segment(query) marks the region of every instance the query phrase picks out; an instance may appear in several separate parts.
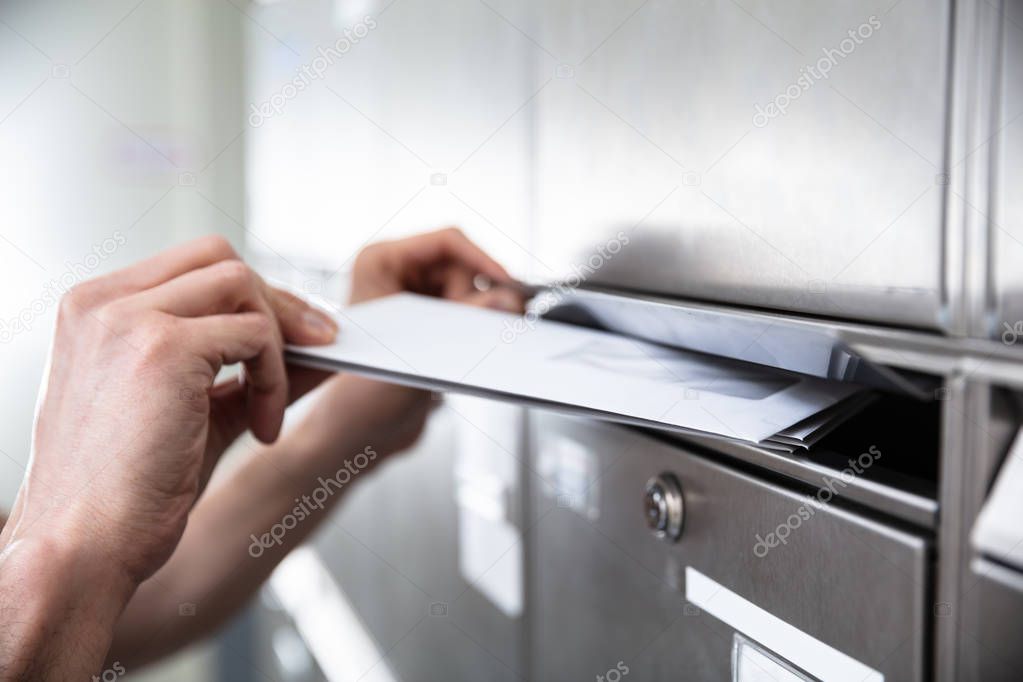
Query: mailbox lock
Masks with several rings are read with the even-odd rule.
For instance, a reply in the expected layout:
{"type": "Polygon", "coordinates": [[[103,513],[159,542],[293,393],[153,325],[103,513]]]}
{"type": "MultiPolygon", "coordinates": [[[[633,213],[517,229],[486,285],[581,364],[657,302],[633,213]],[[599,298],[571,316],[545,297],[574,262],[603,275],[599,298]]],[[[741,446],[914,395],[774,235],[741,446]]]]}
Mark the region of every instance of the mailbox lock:
{"type": "Polygon", "coordinates": [[[678,480],[673,474],[663,473],[650,479],[646,484],[644,502],[646,523],[655,536],[669,542],[675,542],[680,536],[684,519],[684,504],[681,487],[678,480]]]}

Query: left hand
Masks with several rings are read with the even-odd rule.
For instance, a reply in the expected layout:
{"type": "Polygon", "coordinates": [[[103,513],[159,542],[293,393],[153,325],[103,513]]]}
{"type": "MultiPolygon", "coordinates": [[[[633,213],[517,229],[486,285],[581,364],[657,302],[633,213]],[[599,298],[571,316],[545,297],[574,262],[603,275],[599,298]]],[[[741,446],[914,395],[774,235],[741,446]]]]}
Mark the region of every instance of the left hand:
{"type": "MultiPolygon", "coordinates": [[[[524,299],[511,287],[495,286],[484,292],[475,289],[474,278],[480,274],[497,284],[515,282],[508,272],[454,227],[402,239],[371,244],[359,254],[354,265],[350,302],[357,303],[405,291],[436,296],[473,305],[512,312],[524,312],[524,299]]],[[[376,381],[352,375],[341,374],[330,377],[321,389],[317,400],[293,434],[301,440],[300,451],[333,458],[352,453],[331,452],[337,443],[348,442],[338,431],[347,425],[364,425],[366,442],[382,455],[408,448],[420,435],[433,402],[430,392],[376,381]],[[349,417],[339,421],[337,414],[345,414],[349,417]]],[[[307,385],[324,377],[319,370],[290,368],[292,385],[307,385]]]]}

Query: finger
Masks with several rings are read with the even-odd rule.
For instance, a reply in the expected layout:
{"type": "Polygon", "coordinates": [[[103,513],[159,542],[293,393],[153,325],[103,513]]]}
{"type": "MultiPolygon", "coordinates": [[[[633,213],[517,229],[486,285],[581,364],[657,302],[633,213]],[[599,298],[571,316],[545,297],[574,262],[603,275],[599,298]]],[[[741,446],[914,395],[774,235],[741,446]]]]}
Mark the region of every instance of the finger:
{"type": "Polygon", "coordinates": [[[460,300],[471,305],[515,313],[523,313],[525,309],[525,301],[521,294],[511,288],[498,286],[484,292],[475,292],[460,300]]]}
{"type": "Polygon", "coordinates": [[[130,266],[96,278],[80,285],[80,292],[90,305],[100,304],[150,288],[177,277],[191,270],[204,267],[220,261],[238,259],[237,254],[228,241],[221,236],[208,236],[190,241],[130,266]]]}
{"type": "Polygon", "coordinates": [[[285,340],[291,343],[302,345],[311,345],[329,343],[335,338],[338,331],[338,325],[332,317],[289,292],[264,284],[264,292],[279,323],[285,340]]]}
{"type": "Polygon", "coordinates": [[[439,270],[437,276],[439,280],[437,290],[443,298],[454,300],[463,300],[476,291],[473,281],[475,275],[471,270],[459,265],[453,265],[439,270]]]}
{"type": "Polygon", "coordinates": [[[245,368],[246,406],[249,427],[257,438],[264,442],[273,442],[279,433],[288,397],[287,378],[282,354],[273,318],[263,313],[247,312],[235,314],[212,315],[184,320],[196,352],[207,360],[215,373],[224,365],[242,362],[245,368]]]}
{"type": "Polygon", "coordinates": [[[477,273],[482,273],[497,281],[505,282],[513,280],[505,269],[456,228],[447,228],[442,230],[415,236],[393,243],[400,256],[410,261],[424,264],[446,261],[462,265],[477,273]]]}
{"type": "Polygon", "coordinates": [[[273,313],[269,303],[263,298],[261,288],[256,276],[243,262],[236,260],[226,260],[186,272],[157,286],[140,292],[128,298],[126,302],[133,307],[159,310],[180,317],[199,317],[208,315],[257,310],[261,312],[273,313]]]}

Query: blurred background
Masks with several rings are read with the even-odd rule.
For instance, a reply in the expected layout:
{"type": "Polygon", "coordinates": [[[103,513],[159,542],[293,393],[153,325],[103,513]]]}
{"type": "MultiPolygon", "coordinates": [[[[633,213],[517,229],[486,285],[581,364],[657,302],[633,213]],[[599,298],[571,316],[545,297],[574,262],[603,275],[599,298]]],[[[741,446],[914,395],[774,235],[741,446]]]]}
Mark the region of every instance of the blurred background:
{"type": "MultiPolygon", "coordinates": [[[[972,204],[962,177],[980,148],[949,138],[950,85],[953,4],[915,0],[785,4],[765,2],[426,0],[4,0],[0,2],[0,321],[0,410],[0,506],[9,508],[27,464],[34,404],[56,311],[54,292],[198,235],[221,233],[265,276],[323,300],[342,301],[353,258],[369,242],[457,224],[522,280],[547,281],[572,273],[601,242],[624,230],[635,244],[593,277],[627,290],[678,294],[958,335],[997,338],[1006,323],[1023,318],[1023,236],[1019,192],[1003,192],[972,204]],[[983,245],[984,275],[963,268],[948,239],[950,217],[970,213],[998,225],[983,245]],[[825,77],[806,71],[830,50],[841,50],[825,77]],[[980,276],[980,303],[963,301],[962,292],[980,276]],[[860,38],[848,52],[842,42],[855,32],[860,38]]],[[[438,411],[420,445],[353,491],[312,543],[285,563],[249,610],[219,636],[131,680],[517,679],[526,674],[536,633],[528,614],[530,564],[525,557],[526,500],[541,490],[586,490],[595,465],[570,441],[550,443],[557,467],[521,465],[533,428],[522,409],[453,397],[438,411]]],[[[997,79],[1017,79],[1023,40],[1021,3],[979,3],[981,23],[1008,17],[993,50],[1008,57],[997,79]]],[[[998,100],[976,133],[984,150],[997,129],[1002,150],[1020,149],[1019,88],[998,100]]],[[[530,507],[537,535],[561,513],[588,513],[585,495],[564,506],[552,493],[530,507]]],[[[1005,187],[1019,186],[1019,155],[1000,150],[989,169],[1005,187]]]]}

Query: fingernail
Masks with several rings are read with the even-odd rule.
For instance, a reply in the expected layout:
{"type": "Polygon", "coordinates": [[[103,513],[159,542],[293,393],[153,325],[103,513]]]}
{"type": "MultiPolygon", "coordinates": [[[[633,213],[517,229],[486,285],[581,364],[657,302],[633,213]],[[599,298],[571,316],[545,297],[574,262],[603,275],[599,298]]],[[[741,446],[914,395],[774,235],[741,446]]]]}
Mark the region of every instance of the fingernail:
{"type": "Polygon", "coordinates": [[[319,311],[310,309],[304,312],[302,316],[302,321],[307,330],[315,336],[327,339],[332,339],[335,335],[337,331],[337,325],[332,319],[319,311]]]}

